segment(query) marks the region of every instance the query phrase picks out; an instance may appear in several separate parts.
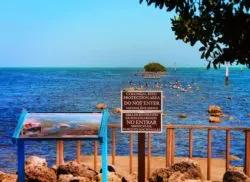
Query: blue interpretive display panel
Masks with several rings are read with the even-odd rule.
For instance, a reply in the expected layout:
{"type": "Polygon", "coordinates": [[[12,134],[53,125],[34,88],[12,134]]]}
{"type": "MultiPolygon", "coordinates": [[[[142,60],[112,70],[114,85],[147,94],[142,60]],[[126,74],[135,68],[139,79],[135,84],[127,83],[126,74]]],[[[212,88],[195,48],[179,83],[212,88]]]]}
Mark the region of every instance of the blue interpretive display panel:
{"type": "Polygon", "coordinates": [[[29,113],[25,119],[23,125],[20,135],[20,137],[25,138],[69,138],[94,136],[98,136],[99,131],[102,117],[102,113],[29,113]]]}
{"type": "Polygon", "coordinates": [[[102,147],[102,161],[103,181],[107,181],[107,132],[108,112],[109,111],[105,110],[101,113],[36,113],[29,113],[25,110],[23,110],[19,119],[14,133],[12,138],[14,143],[18,145],[18,181],[21,182],[25,181],[24,165],[25,161],[24,154],[24,141],[27,140],[91,140],[95,140],[100,142],[102,147]]]}

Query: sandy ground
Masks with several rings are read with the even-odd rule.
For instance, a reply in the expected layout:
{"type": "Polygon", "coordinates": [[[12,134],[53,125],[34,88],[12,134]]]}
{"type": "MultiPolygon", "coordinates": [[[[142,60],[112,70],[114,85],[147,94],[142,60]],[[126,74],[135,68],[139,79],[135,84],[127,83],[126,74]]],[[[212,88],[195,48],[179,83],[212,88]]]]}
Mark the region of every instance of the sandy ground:
{"type": "MultiPolygon", "coordinates": [[[[223,177],[223,175],[225,172],[225,160],[223,159],[218,158],[215,158],[211,159],[211,180],[215,182],[220,181],[222,181],[223,177]]],[[[115,161],[115,166],[119,168],[128,172],[129,172],[129,157],[127,156],[116,156],[115,161]]],[[[151,162],[151,172],[158,168],[166,167],[165,166],[165,157],[153,157],[152,155],[151,162]]],[[[200,164],[204,179],[206,179],[207,173],[206,175],[207,163],[207,159],[205,158],[192,158],[200,164]]],[[[90,166],[93,167],[93,163],[94,159],[93,156],[82,156],[82,162],[86,163],[90,166]]],[[[133,156],[133,172],[137,173],[137,156],[133,156]]],[[[100,169],[101,159],[99,155],[97,164],[98,170],[100,169]]],[[[181,158],[177,157],[179,158],[175,158],[175,162],[177,162],[185,159],[186,158],[181,158]]],[[[109,156],[109,162],[111,165],[111,156],[109,156]]],[[[146,161],[146,167],[147,165],[147,159],[146,161]]],[[[146,170],[146,174],[147,176],[147,172],[146,170]]]]}

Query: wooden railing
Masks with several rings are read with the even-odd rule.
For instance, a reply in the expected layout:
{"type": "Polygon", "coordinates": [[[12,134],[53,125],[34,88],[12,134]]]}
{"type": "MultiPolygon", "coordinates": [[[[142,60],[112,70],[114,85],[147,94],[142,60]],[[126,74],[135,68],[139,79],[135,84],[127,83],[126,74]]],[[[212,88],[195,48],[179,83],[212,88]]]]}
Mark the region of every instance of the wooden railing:
{"type": "MultiPolygon", "coordinates": [[[[189,130],[189,158],[193,158],[193,130],[207,130],[207,180],[211,180],[211,164],[212,144],[211,146],[212,140],[212,130],[222,130],[226,131],[226,149],[225,147],[226,152],[225,165],[226,171],[230,165],[230,132],[234,130],[235,131],[245,131],[245,163],[244,170],[247,175],[250,176],[250,128],[234,127],[210,126],[198,126],[176,125],[164,125],[163,128],[166,129],[166,154],[165,159],[166,159],[165,163],[166,167],[170,166],[174,163],[175,151],[175,129],[185,129],[189,130]]],[[[112,139],[112,164],[115,165],[116,149],[116,129],[120,128],[120,124],[109,124],[109,128],[111,129],[112,135],[111,133],[112,139]]],[[[147,156],[147,176],[149,179],[151,172],[151,148],[152,134],[148,134],[148,138],[147,143],[148,146],[147,151],[148,155],[147,156]]],[[[133,155],[133,134],[129,134],[130,136],[130,142],[129,165],[129,172],[132,173],[133,163],[132,159],[133,155]]]]}
{"type": "MultiPolygon", "coordinates": [[[[193,130],[207,130],[207,180],[211,180],[211,164],[212,144],[211,146],[212,140],[212,130],[221,130],[226,131],[226,145],[225,170],[229,169],[230,163],[230,138],[231,131],[241,131],[245,132],[245,159],[244,170],[246,175],[250,177],[250,128],[236,127],[209,126],[199,126],[177,125],[164,125],[162,128],[166,130],[166,146],[165,165],[166,167],[170,166],[174,163],[175,151],[175,129],[184,129],[189,130],[189,153],[188,157],[192,159],[193,157],[193,130]]],[[[120,124],[109,124],[109,130],[110,128],[112,138],[111,139],[112,144],[111,157],[111,161],[114,166],[116,163],[116,131],[120,128],[120,124]]],[[[151,148],[152,134],[148,134],[147,147],[147,176],[149,179],[151,172],[151,148]]],[[[129,156],[129,168],[128,170],[131,174],[133,171],[133,134],[129,134],[130,149],[129,156]]],[[[57,141],[57,164],[63,164],[63,141],[57,141]]],[[[94,141],[94,169],[97,170],[98,143],[98,142],[94,141]]],[[[78,140],[77,143],[76,161],[80,162],[81,153],[80,152],[81,148],[81,144],[78,140]]]]}

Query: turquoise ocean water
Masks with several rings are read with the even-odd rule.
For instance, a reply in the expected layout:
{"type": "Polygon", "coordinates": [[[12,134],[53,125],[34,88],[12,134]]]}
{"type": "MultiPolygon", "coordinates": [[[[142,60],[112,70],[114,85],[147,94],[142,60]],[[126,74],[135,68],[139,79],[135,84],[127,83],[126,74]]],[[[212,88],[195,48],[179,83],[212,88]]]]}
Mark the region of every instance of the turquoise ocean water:
{"type": "MultiPolygon", "coordinates": [[[[77,112],[96,111],[95,105],[100,102],[106,102],[111,111],[116,107],[120,107],[120,92],[122,88],[129,87],[129,81],[133,81],[134,87],[140,84],[145,84],[143,77],[136,75],[142,70],[139,68],[0,68],[0,171],[11,172],[16,172],[16,146],[12,144],[11,138],[22,108],[32,112],[38,111],[43,112],[77,112]]],[[[163,88],[165,97],[164,104],[164,112],[168,114],[164,119],[164,123],[180,124],[187,125],[212,125],[242,127],[250,127],[250,118],[246,116],[250,111],[250,70],[245,68],[241,73],[239,68],[230,68],[230,82],[228,87],[225,86],[225,69],[215,70],[207,70],[203,68],[177,68],[176,72],[170,68],[167,76],[162,77],[161,81],[163,88]],[[224,112],[229,117],[223,117],[224,121],[218,124],[212,124],[208,122],[208,115],[207,110],[209,105],[217,105],[221,106],[224,112]],[[171,83],[176,81],[177,79],[188,91],[184,92],[170,87],[171,83]],[[178,118],[179,113],[184,113],[189,116],[185,119],[178,118]],[[187,88],[192,86],[192,90],[187,88]]],[[[54,141],[27,142],[26,149],[26,155],[39,155],[45,157],[51,166],[55,161],[56,154],[54,141]]],[[[231,154],[238,156],[241,160],[232,162],[233,165],[243,165],[244,155],[244,132],[232,132],[231,150],[231,154]]],[[[212,157],[225,157],[225,132],[213,131],[212,148],[212,157]]],[[[206,140],[207,134],[203,131],[194,131],[194,148],[193,155],[199,157],[206,157],[206,140]]],[[[175,154],[178,156],[188,156],[188,132],[180,129],[176,131],[176,150],[175,154]]],[[[154,134],[152,141],[152,155],[165,155],[165,133],[161,134],[154,134]]],[[[117,129],[117,155],[129,155],[129,146],[128,134],[122,134],[117,129]]],[[[76,146],[75,142],[65,142],[65,161],[75,159],[76,146]]],[[[82,151],[85,155],[93,153],[93,145],[89,142],[83,143],[82,151]]],[[[120,116],[111,113],[111,117],[109,122],[120,123],[120,116]]],[[[135,143],[134,153],[137,153],[136,141],[138,137],[134,137],[135,143]]],[[[153,87],[155,81],[148,81],[149,87],[153,87]]],[[[109,132],[109,139],[112,134],[109,132]]]]}

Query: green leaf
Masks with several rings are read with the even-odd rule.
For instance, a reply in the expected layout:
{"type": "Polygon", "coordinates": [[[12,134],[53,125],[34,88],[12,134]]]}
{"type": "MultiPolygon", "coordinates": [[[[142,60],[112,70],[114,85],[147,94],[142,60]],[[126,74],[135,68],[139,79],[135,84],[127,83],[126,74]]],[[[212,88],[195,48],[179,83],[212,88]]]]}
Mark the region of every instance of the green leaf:
{"type": "Polygon", "coordinates": [[[210,69],[211,62],[210,60],[207,66],[207,70],[210,69]]]}
{"type": "Polygon", "coordinates": [[[207,60],[210,55],[210,51],[209,50],[205,53],[205,57],[207,60]]]}
{"type": "Polygon", "coordinates": [[[206,46],[205,48],[204,46],[200,48],[199,51],[205,51],[206,50],[206,46]]]}
{"type": "Polygon", "coordinates": [[[201,59],[204,59],[205,55],[205,52],[203,52],[201,56],[201,59]]]}
{"type": "Polygon", "coordinates": [[[213,65],[216,70],[217,68],[217,66],[215,62],[213,62],[213,65]]]}
{"type": "Polygon", "coordinates": [[[221,52],[222,52],[222,50],[218,44],[216,44],[216,48],[221,52]]]}

